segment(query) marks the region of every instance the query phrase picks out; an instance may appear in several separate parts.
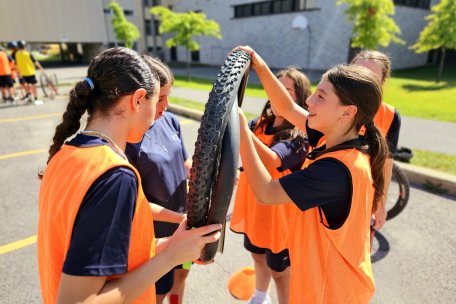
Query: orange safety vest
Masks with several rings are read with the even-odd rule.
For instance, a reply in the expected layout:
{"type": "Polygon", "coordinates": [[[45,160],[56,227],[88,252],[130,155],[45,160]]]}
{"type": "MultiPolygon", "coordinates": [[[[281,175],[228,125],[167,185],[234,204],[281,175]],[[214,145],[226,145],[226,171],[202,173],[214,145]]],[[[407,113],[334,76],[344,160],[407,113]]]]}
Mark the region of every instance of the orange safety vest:
{"type": "MultiPolygon", "coordinates": [[[[113,151],[111,147],[105,145],[83,148],[66,145],[52,158],[47,167],[41,185],[39,199],[38,248],[38,258],[40,279],[43,302],[47,304],[56,302],[61,275],[63,266],[70,243],[74,222],[84,197],[92,184],[109,169],[120,166],[128,167],[135,172],[138,180],[138,192],[135,211],[132,223],[128,259],[128,272],[132,271],[149,260],[155,253],[155,243],[152,213],[148,202],[142,190],[140,176],[136,169],[120,156],[113,151]]],[[[134,303],[155,303],[155,287],[153,283],[134,303]]],[[[114,279],[114,276],[107,279],[114,279]]]]}
{"type": "MultiPolygon", "coordinates": [[[[286,204],[271,206],[259,203],[256,199],[248,183],[244,172],[241,172],[238,183],[235,202],[230,223],[230,229],[237,233],[242,233],[246,234],[252,244],[258,247],[270,249],[273,253],[278,253],[287,248],[287,223],[290,211],[294,206],[291,204],[286,204]]],[[[269,147],[272,143],[273,135],[266,135],[263,130],[256,130],[255,135],[265,144],[269,147]]],[[[280,172],[275,168],[268,170],[273,179],[277,179],[290,173],[290,169],[280,172]]]]}
{"type": "Polygon", "coordinates": [[[370,252],[370,241],[369,226],[374,195],[374,189],[369,160],[369,156],[353,148],[331,152],[322,155],[315,160],[306,159],[305,168],[317,160],[330,157],[340,161],[350,170],[352,181],[352,198],[350,212],[344,224],[339,229],[332,229],[325,227],[324,213],[317,207],[300,212],[291,213],[289,232],[289,248],[291,264],[290,303],[334,304],[345,303],[355,304],[360,303],[365,304],[369,302],[375,291],[375,287],[371,265],[370,252]]]}
{"type": "MultiPolygon", "coordinates": [[[[393,121],[395,113],[395,108],[390,105],[389,105],[384,102],[382,102],[374,118],[374,122],[375,126],[379,129],[385,139],[387,135],[393,121]]],[[[359,133],[360,135],[364,135],[365,133],[365,128],[366,127],[362,126],[359,133]]]]}
{"type": "Polygon", "coordinates": [[[382,102],[374,118],[374,122],[375,124],[380,130],[385,139],[387,135],[393,121],[394,117],[395,111],[394,107],[391,106],[384,102],[382,102]]]}
{"type": "Polygon", "coordinates": [[[3,51],[0,51],[0,76],[6,76],[11,74],[11,69],[10,64],[7,53],[3,51]]]}

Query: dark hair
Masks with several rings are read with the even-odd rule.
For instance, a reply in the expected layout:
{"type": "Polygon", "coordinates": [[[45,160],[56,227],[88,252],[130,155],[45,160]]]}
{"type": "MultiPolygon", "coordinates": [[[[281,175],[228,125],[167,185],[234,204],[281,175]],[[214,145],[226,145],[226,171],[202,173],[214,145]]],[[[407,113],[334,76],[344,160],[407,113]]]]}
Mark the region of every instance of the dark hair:
{"type": "Polygon", "coordinates": [[[149,67],[139,54],[130,49],[121,47],[109,49],[96,56],[91,62],[88,69],[87,76],[93,82],[94,88],[85,80],[77,82],[75,86],[70,92],[70,99],[63,117],[63,122],[56,127],[55,133],[53,139],[53,143],[50,148],[48,162],[60,149],[66,139],[76,133],[80,127],[80,120],[83,114],[87,111],[89,115],[89,120],[94,113],[100,113],[105,114],[116,105],[119,98],[135,92],[139,88],[146,90],[148,99],[158,92],[157,84],[157,80],[149,67]]]}
{"type": "Polygon", "coordinates": [[[26,41],[22,40],[18,40],[16,44],[19,49],[24,49],[26,45],[26,41]]]}
{"type": "Polygon", "coordinates": [[[174,78],[173,74],[168,65],[163,62],[158,58],[146,54],[141,56],[144,59],[151,69],[151,70],[155,72],[160,82],[160,87],[163,87],[164,85],[171,84],[171,86],[174,82],[174,78]]]}
{"type": "Polygon", "coordinates": [[[368,146],[368,152],[370,156],[371,171],[374,183],[375,191],[373,206],[374,212],[377,208],[377,205],[383,195],[384,179],[383,169],[385,161],[389,153],[386,141],[374,123],[374,117],[378,110],[382,100],[382,90],[380,82],[373,72],[364,67],[353,65],[338,65],[325,73],[322,78],[330,82],[334,87],[335,93],[339,98],[341,103],[345,105],[356,105],[357,111],[353,124],[349,131],[354,128],[358,134],[363,125],[366,129],[365,139],[368,146]]]}
{"type": "MultiPolygon", "coordinates": [[[[311,85],[309,80],[305,74],[293,67],[289,67],[276,73],[276,78],[287,77],[293,80],[296,97],[296,103],[303,108],[307,109],[306,100],[311,94],[311,85]]],[[[304,143],[305,134],[285,119],[282,124],[274,129],[274,134],[271,146],[278,142],[291,139],[299,139],[302,147],[304,143]]],[[[275,117],[272,111],[270,102],[268,99],[263,109],[258,122],[254,130],[263,129],[274,121],[275,117]]]]}
{"type": "Polygon", "coordinates": [[[370,50],[362,50],[352,59],[351,64],[355,64],[357,60],[361,60],[372,61],[380,65],[382,69],[382,77],[381,82],[384,83],[386,79],[390,76],[391,70],[391,62],[389,57],[385,54],[378,51],[370,50]]]}

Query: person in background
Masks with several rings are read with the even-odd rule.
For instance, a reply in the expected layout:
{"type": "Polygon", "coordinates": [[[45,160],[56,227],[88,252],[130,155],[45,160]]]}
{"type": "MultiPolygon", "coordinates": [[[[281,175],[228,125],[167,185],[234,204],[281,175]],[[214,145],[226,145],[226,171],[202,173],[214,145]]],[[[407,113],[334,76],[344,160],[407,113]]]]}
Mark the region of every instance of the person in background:
{"type": "Polygon", "coordinates": [[[0,88],[3,100],[3,102],[14,102],[13,80],[11,76],[12,73],[11,66],[14,61],[13,58],[6,53],[6,50],[0,47],[0,88]]]}
{"type": "MultiPolygon", "coordinates": [[[[384,175],[385,175],[384,194],[374,215],[374,223],[373,228],[377,230],[382,228],[386,221],[387,214],[387,210],[386,206],[388,190],[392,175],[393,159],[392,155],[396,153],[401,124],[401,118],[397,110],[390,105],[382,101],[379,109],[374,119],[375,124],[380,130],[382,134],[386,139],[390,152],[389,157],[385,160],[384,175]]],[[[372,71],[377,77],[383,86],[386,80],[390,76],[391,66],[391,62],[387,55],[377,51],[367,50],[363,50],[357,54],[351,62],[353,64],[365,67],[372,71]]]]}
{"type": "Polygon", "coordinates": [[[40,63],[36,61],[32,54],[26,50],[26,42],[22,40],[17,42],[18,51],[15,53],[15,57],[17,69],[19,76],[21,84],[24,84],[26,91],[26,95],[21,99],[26,100],[27,98],[30,103],[40,104],[44,103],[38,99],[36,85],[37,81],[36,76],[36,72],[35,67],[39,68],[41,72],[45,73],[40,63]]]}
{"type": "MultiPolygon", "coordinates": [[[[173,114],[166,111],[169,104],[169,94],[171,93],[174,77],[168,66],[157,58],[147,55],[143,55],[144,60],[156,71],[160,82],[159,97],[153,122],[139,143],[128,143],[126,147],[126,154],[130,162],[138,171],[141,177],[143,190],[149,202],[153,202],[170,210],[180,213],[185,213],[187,205],[187,181],[192,163],[185,148],[180,124],[178,118],[173,114]]],[[[190,269],[184,269],[182,265],[178,265],[156,282],[157,303],[162,303],[169,294],[169,302],[172,304],[183,303],[185,282],[190,269]]],[[[154,221],[155,237],[170,237],[179,226],[176,224],[154,221]]]]}
{"type": "Polygon", "coordinates": [[[219,239],[221,225],[210,225],[186,231],[185,216],[165,209],[147,201],[141,186],[141,177],[137,171],[128,161],[124,153],[127,142],[139,142],[153,121],[159,96],[159,82],[150,66],[133,50],[119,47],[106,50],[92,59],[85,79],[77,83],[70,93],[70,98],[61,124],[57,126],[49,152],[48,164],[43,173],[39,196],[38,240],[37,244],[39,271],[43,303],[155,303],[155,282],[175,266],[198,258],[204,245],[219,239]],[[169,239],[154,239],[153,219],[182,223],[169,239]],[[87,125],[79,133],[81,116],[87,111],[88,115],[87,125]]]}
{"type": "MultiPolygon", "coordinates": [[[[254,261],[255,270],[256,290],[249,303],[270,303],[270,299],[267,293],[272,277],[275,282],[279,303],[288,304],[288,294],[290,274],[289,268],[290,262],[287,246],[287,227],[292,205],[265,206],[257,202],[243,172],[241,172],[237,189],[235,202],[230,223],[231,231],[244,234],[244,246],[251,254],[254,261]]],[[[288,174],[295,170],[299,170],[304,160],[306,152],[306,139],[305,134],[297,129],[277,112],[268,100],[259,118],[250,122],[251,133],[255,148],[263,163],[273,178],[279,178],[288,174]]],[[[296,69],[290,67],[279,72],[275,75],[285,87],[296,104],[307,109],[305,102],[311,93],[311,84],[307,77],[296,69]]]]}

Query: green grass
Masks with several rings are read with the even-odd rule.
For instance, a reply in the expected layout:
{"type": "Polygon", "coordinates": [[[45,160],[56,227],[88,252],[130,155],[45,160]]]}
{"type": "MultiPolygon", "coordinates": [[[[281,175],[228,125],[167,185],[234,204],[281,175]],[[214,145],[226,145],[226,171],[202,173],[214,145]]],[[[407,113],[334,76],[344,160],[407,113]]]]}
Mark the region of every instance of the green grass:
{"type": "MultiPolygon", "coordinates": [[[[203,103],[192,100],[176,97],[171,96],[170,99],[170,103],[173,104],[183,107],[204,112],[205,106],[205,104],[203,103]]],[[[245,116],[250,120],[257,117],[257,115],[248,112],[244,112],[245,116]]]]}
{"type": "MultiPolygon", "coordinates": [[[[447,154],[428,151],[413,149],[414,157],[412,158],[410,164],[423,167],[456,175],[456,156],[447,154]]],[[[206,104],[195,101],[187,99],[176,97],[170,97],[170,102],[173,104],[203,112],[206,104]]],[[[254,114],[246,112],[245,115],[249,120],[254,118],[257,116],[254,114]]]]}
{"type": "Polygon", "coordinates": [[[438,69],[434,66],[428,66],[410,69],[394,71],[392,78],[388,79],[385,85],[385,101],[396,107],[402,116],[408,116],[450,122],[456,122],[456,66],[447,65],[444,70],[443,79],[438,85],[435,81],[438,69]]]}
{"type": "MultiPolygon", "coordinates": [[[[209,92],[212,88],[214,80],[210,80],[201,78],[192,77],[190,83],[185,76],[181,76],[175,75],[174,86],[179,87],[184,87],[193,89],[197,90],[201,90],[209,92]]],[[[261,85],[253,84],[249,83],[246,89],[245,96],[264,98],[267,99],[267,96],[263,89],[261,85]]]]}
{"type": "Polygon", "coordinates": [[[447,154],[428,151],[423,150],[419,150],[413,149],[414,155],[410,163],[413,165],[424,167],[444,172],[451,174],[456,175],[456,156],[447,154]]]}
{"type": "MultiPolygon", "coordinates": [[[[385,95],[384,100],[396,107],[402,116],[406,116],[451,122],[456,122],[456,65],[447,65],[444,70],[443,79],[439,84],[436,84],[437,67],[433,66],[428,66],[394,71],[392,78],[388,79],[385,85],[385,95]]],[[[175,86],[180,87],[185,87],[209,92],[212,88],[213,80],[197,78],[193,77],[191,82],[187,82],[186,77],[176,75],[175,86]]],[[[261,85],[253,84],[249,83],[245,93],[247,96],[268,99],[261,85]]],[[[316,83],[312,85],[312,90],[315,90],[316,83]]]]}

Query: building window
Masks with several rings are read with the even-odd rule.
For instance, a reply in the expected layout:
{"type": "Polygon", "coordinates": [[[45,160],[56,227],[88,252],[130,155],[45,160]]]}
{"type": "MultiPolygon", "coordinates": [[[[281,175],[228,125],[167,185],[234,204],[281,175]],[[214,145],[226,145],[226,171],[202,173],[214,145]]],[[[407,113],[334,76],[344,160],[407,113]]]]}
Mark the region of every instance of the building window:
{"type": "MultiPolygon", "coordinates": [[[[103,10],[105,15],[113,15],[113,13],[112,9],[108,8],[104,8],[104,10],[103,10]]],[[[125,16],[132,16],[134,15],[134,11],[132,10],[123,10],[125,16]]]]}
{"type": "Polygon", "coordinates": [[[148,7],[161,5],[161,1],[157,0],[143,0],[143,6],[144,6],[148,7]]]}
{"type": "Polygon", "coordinates": [[[171,47],[170,50],[170,57],[171,61],[177,61],[177,48],[175,47],[171,47]]]}
{"type": "Polygon", "coordinates": [[[252,3],[243,4],[234,6],[234,18],[243,18],[257,16],[263,16],[268,15],[295,12],[318,9],[315,4],[316,0],[271,0],[269,1],[264,1],[252,3]]]}
{"type": "Polygon", "coordinates": [[[429,10],[430,8],[430,6],[431,0],[393,0],[394,4],[398,6],[403,6],[417,8],[429,10]]]}
{"type": "MultiPolygon", "coordinates": [[[[148,47],[147,49],[148,53],[154,53],[154,48],[152,47],[148,47]]],[[[155,50],[155,52],[160,52],[162,51],[162,47],[156,47],[155,50]]]]}
{"type": "MultiPolygon", "coordinates": [[[[147,19],[145,21],[145,27],[146,35],[149,36],[153,35],[152,29],[151,26],[151,21],[153,20],[147,19]]],[[[155,33],[156,35],[160,35],[159,31],[159,27],[160,25],[159,20],[154,20],[154,27],[155,33]]]]}
{"type": "Polygon", "coordinates": [[[197,51],[192,51],[191,54],[191,61],[194,62],[199,62],[200,60],[200,54],[199,50],[195,50],[197,51]]]}

